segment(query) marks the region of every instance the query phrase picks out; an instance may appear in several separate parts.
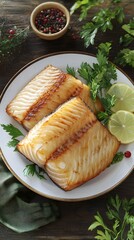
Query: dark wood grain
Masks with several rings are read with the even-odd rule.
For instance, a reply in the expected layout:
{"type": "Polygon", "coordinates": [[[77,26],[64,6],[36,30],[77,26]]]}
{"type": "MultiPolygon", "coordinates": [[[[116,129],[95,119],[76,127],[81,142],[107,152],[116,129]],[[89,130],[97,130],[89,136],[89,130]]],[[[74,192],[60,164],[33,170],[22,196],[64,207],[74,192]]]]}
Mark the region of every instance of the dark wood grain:
{"type": "MultiPolygon", "coordinates": [[[[93,234],[87,230],[93,219],[93,215],[99,210],[103,215],[106,210],[106,203],[109,196],[117,194],[122,198],[127,197],[129,198],[134,197],[134,189],[133,185],[134,179],[134,173],[131,173],[120,185],[110,192],[103,195],[95,199],[74,203],[60,202],[56,201],[57,204],[60,210],[60,217],[57,221],[35,231],[27,233],[18,234],[0,224],[0,240],[31,240],[43,240],[41,239],[55,240],[59,239],[64,240],[71,239],[75,240],[82,239],[80,240],[94,239],[93,234]]],[[[18,70],[31,61],[43,55],[55,52],[64,51],[83,51],[95,54],[97,50],[96,48],[100,42],[110,41],[113,40],[114,46],[110,57],[111,61],[115,56],[120,47],[118,41],[120,35],[122,31],[119,25],[114,25],[114,31],[98,35],[95,45],[85,49],[83,42],[78,36],[78,31],[82,25],[78,20],[79,13],[76,12],[71,18],[71,23],[68,32],[60,39],[53,41],[48,41],[42,40],[35,36],[33,32],[31,31],[28,38],[24,44],[23,44],[19,53],[16,52],[15,57],[4,64],[5,65],[0,65],[0,93],[2,91],[10,79],[18,70]]],[[[0,14],[1,18],[6,16],[10,24],[13,24],[24,27],[29,25],[29,17],[31,12],[36,5],[45,1],[33,0],[8,0],[4,1],[1,1],[0,5],[1,9],[0,14]]],[[[134,1],[125,0],[122,4],[126,15],[126,23],[132,17],[134,9],[134,1]]],[[[121,69],[131,78],[133,78],[133,72],[131,67],[125,67],[121,69]]],[[[66,0],[58,2],[63,3],[69,9],[73,1],[66,0]]],[[[97,8],[90,11],[89,20],[93,16],[97,8]]],[[[42,200],[43,197],[37,196],[37,200],[42,200]]]]}

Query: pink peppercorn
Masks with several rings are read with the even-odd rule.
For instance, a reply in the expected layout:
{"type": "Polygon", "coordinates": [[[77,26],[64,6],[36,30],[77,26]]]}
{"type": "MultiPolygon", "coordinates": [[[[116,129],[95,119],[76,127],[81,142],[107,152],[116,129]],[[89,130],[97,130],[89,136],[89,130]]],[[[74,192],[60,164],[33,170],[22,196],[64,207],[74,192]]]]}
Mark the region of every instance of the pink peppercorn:
{"type": "Polygon", "coordinates": [[[35,19],[35,23],[36,27],[40,32],[47,33],[51,34],[54,33],[58,32],[64,28],[66,24],[66,17],[62,11],[56,8],[51,8],[49,9],[45,9],[40,11],[37,15],[35,19]]]}
{"type": "Polygon", "coordinates": [[[126,158],[130,158],[131,156],[131,152],[130,151],[126,151],[124,154],[126,158]]]}

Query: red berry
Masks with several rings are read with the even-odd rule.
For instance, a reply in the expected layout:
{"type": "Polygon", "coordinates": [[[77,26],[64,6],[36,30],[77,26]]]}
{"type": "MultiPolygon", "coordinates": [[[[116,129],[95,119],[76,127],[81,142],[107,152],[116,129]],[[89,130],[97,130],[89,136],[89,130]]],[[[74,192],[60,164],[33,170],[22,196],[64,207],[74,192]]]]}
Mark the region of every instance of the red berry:
{"type": "Polygon", "coordinates": [[[15,35],[13,34],[15,34],[15,30],[11,29],[9,30],[9,34],[15,35]]]}
{"type": "Polygon", "coordinates": [[[130,151],[126,151],[124,154],[126,158],[130,158],[131,156],[131,152],[130,151]]]}
{"type": "Polygon", "coordinates": [[[9,35],[8,38],[11,39],[14,37],[11,35],[9,35]]]}

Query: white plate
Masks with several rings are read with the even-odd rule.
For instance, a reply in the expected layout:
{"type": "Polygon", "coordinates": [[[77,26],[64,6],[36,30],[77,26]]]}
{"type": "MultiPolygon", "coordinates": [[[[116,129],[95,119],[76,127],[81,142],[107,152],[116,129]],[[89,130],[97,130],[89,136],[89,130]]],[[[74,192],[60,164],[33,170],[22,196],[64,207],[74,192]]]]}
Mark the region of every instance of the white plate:
{"type": "MultiPolygon", "coordinates": [[[[89,199],[96,197],[105,193],[113,189],[125,179],[130,173],[134,167],[134,144],[132,144],[121,146],[120,150],[124,152],[127,150],[131,151],[132,157],[127,159],[126,157],[120,162],[116,164],[112,165],[95,178],[91,180],[79,187],[73,190],[66,192],[57,186],[48,178],[48,176],[46,180],[40,180],[35,176],[24,176],[23,170],[28,163],[30,162],[26,159],[18,152],[13,151],[13,148],[9,148],[6,144],[10,141],[10,137],[1,127],[0,134],[0,145],[2,150],[2,154],[5,162],[9,169],[15,176],[18,180],[33,191],[43,196],[54,199],[65,201],[77,201],[89,199]]],[[[58,53],[45,56],[36,60],[32,62],[27,65],[16,74],[10,81],[8,85],[4,91],[2,98],[0,110],[0,123],[7,124],[12,124],[19,129],[25,134],[26,132],[19,124],[6,114],[5,109],[7,105],[20,90],[38,73],[46,66],[50,64],[60,68],[65,71],[67,65],[76,69],[80,66],[82,62],[87,62],[91,64],[96,62],[96,58],[92,56],[88,55],[84,53],[72,53],[67,52],[63,53],[58,53]]],[[[117,69],[118,82],[123,82],[132,85],[131,81],[128,78],[124,73],[117,69]]]]}

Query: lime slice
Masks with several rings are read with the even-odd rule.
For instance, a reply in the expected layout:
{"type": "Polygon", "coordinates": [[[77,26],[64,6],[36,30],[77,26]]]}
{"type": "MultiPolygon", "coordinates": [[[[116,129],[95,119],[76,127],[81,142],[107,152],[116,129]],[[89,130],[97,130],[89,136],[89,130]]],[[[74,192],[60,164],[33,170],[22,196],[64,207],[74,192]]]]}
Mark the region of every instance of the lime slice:
{"type": "Polygon", "coordinates": [[[109,131],[122,143],[126,144],[134,141],[134,114],[130,112],[122,110],[121,110],[114,113],[112,114],[109,121],[108,126],[109,131]]]}
{"type": "Polygon", "coordinates": [[[112,96],[113,95],[115,95],[116,99],[116,103],[115,104],[111,109],[114,113],[115,112],[119,110],[124,110],[132,112],[134,112],[134,88],[124,83],[115,83],[117,84],[113,84],[108,91],[108,94],[112,96]]]}

